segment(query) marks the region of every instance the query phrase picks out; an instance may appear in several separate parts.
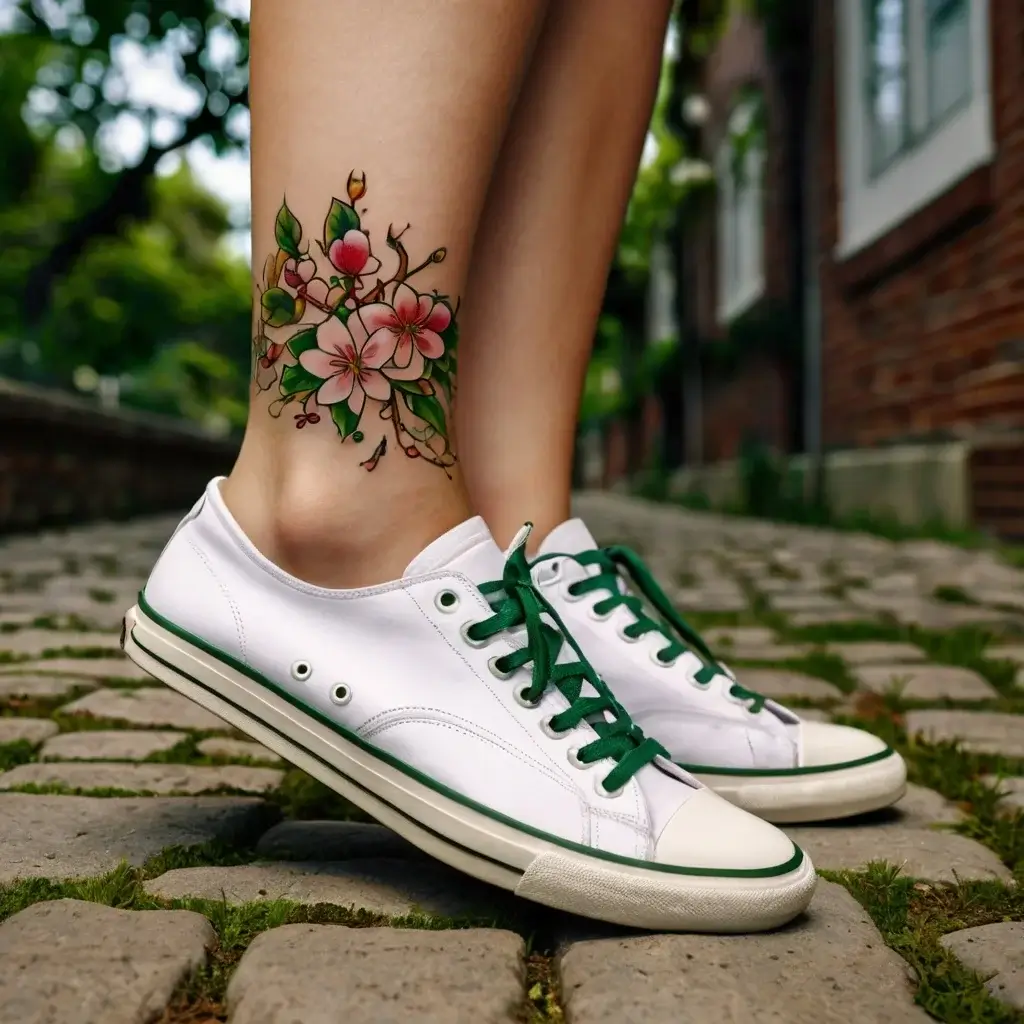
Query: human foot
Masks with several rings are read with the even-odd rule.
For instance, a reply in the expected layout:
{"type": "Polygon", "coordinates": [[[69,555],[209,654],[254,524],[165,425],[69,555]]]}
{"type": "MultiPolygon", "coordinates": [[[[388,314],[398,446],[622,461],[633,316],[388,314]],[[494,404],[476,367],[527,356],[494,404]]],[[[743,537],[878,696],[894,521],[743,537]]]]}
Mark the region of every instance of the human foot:
{"type": "Polygon", "coordinates": [[[889,806],[904,795],[907,768],[899,755],[871,733],[841,725],[804,721],[782,706],[744,688],[678,614],[637,556],[621,548],[599,549],[583,522],[576,518],[560,525],[545,539],[531,568],[535,582],[579,643],[583,652],[639,725],[667,747],[676,763],[737,805],[776,823],[837,819],[889,806]]]}
{"type": "Polygon", "coordinates": [[[659,744],[642,736],[568,638],[550,622],[532,585],[522,541],[504,557],[480,519],[467,521],[439,538],[417,557],[400,580],[358,590],[326,590],[290,577],[258,554],[234,522],[214,481],[172,538],[125,622],[125,652],[140,666],[329,785],[416,845],[454,867],[540,903],[627,926],[719,932],[757,931],[781,925],[808,906],[816,878],[809,859],[774,827],[730,805],[670,763],[659,744]]]}

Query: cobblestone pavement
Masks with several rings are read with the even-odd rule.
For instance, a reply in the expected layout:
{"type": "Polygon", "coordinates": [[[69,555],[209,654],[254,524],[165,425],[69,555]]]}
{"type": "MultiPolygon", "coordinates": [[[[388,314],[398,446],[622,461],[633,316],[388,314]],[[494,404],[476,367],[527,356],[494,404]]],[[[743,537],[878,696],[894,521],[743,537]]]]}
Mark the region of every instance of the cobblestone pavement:
{"type": "Polygon", "coordinates": [[[1024,574],[987,553],[697,514],[617,496],[585,495],[578,506],[602,541],[628,544],[643,553],[675,601],[751,685],[819,717],[850,721],[883,734],[907,755],[914,784],[898,809],[838,825],[792,827],[825,877],[808,916],[777,934],[728,938],[630,933],[550,912],[449,871],[209,714],[144,677],[118,650],[120,620],[175,522],[167,517],[6,540],[0,550],[0,1024],[188,1024],[229,1020],[238,1024],[565,1021],[575,1024],[797,1022],[1023,1021],[1024,1013],[1024,900],[1013,883],[1024,849],[1024,574]]]}

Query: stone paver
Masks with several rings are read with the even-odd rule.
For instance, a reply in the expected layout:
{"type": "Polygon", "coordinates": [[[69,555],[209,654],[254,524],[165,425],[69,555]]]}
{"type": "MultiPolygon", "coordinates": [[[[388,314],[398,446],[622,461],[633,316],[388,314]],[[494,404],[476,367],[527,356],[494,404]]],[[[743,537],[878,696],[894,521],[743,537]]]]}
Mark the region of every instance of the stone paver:
{"type": "Polygon", "coordinates": [[[88,715],[98,718],[118,720],[141,726],[164,726],[184,729],[225,731],[229,728],[223,720],[166,687],[147,687],[135,690],[113,689],[100,689],[64,706],[61,711],[70,715],[88,715]]]}
{"type": "Polygon", "coordinates": [[[926,656],[921,649],[912,644],[900,642],[865,641],[863,642],[830,642],[827,646],[828,651],[837,655],[849,664],[854,666],[898,664],[924,661],[926,656]]]}
{"type": "Polygon", "coordinates": [[[419,911],[445,915],[490,915],[511,905],[512,897],[498,889],[473,880],[434,861],[393,860],[376,858],[326,862],[298,862],[280,861],[225,867],[176,868],[145,884],[148,892],[166,898],[196,897],[238,903],[260,900],[286,899],[303,904],[327,903],[347,907],[352,906],[391,916],[419,911]]]}
{"type": "Polygon", "coordinates": [[[821,881],[808,915],[782,931],[754,936],[662,935],[580,941],[569,946],[560,956],[560,973],[568,1020],[576,1024],[620,1024],[625,1020],[641,1024],[705,1024],[712,1021],[733,1024],[820,1024],[843,1021],[876,1024],[925,1024],[932,1018],[914,1005],[909,968],[885,943],[861,906],[840,886],[821,881]]]}
{"type": "Polygon", "coordinates": [[[956,666],[927,664],[923,665],[892,664],[860,666],[853,670],[853,674],[862,687],[877,693],[885,693],[890,690],[898,690],[903,698],[909,700],[933,700],[950,699],[967,701],[974,700],[987,700],[999,695],[992,685],[974,670],[956,666]]]}
{"type": "Polygon", "coordinates": [[[40,675],[66,675],[95,680],[114,679],[153,683],[153,678],[124,656],[113,658],[56,658],[15,663],[14,670],[21,674],[40,675]]]}
{"type": "Polygon", "coordinates": [[[0,790],[16,789],[27,785],[42,786],[58,786],[77,791],[104,790],[110,789],[136,793],[191,795],[228,790],[251,793],[267,793],[277,788],[283,777],[283,772],[270,768],[235,765],[208,766],[156,763],[114,763],[74,761],[50,761],[20,765],[0,775],[0,790]]]}
{"type": "Polygon", "coordinates": [[[811,652],[812,648],[806,645],[782,644],[756,646],[743,646],[730,649],[723,649],[715,653],[717,657],[730,663],[753,662],[779,662],[802,658],[806,656],[811,652]]]}
{"type": "Polygon", "coordinates": [[[765,627],[743,626],[745,627],[714,627],[703,632],[703,636],[706,641],[713,649],[719,650],[725,655],[726,650],[750,647],[762,647],[774,645],[777,641],[774,631],[765,627]]]}
{"type": "Polygon", "coordinates": [[[140,761],[155,754],[170,750],[187,737],[186,733],[175,731],[147,730],[84,730],[55,736],[44,744],[40,753],[41,759],[95,761],[140,761]]]}
{"type": "Polygon", "coordinates": [[[0,797],[0,883],[31,876],[58,879],[99,876],[115,868],[122,859],[138,866],[170,845],[192,846],[215,840],[247,842],[255,838],[272,819],[272,812],[261,799],[241,797],[154,797],[108,798],[2,793],[0,797]]]}
{"type": "Polygon", "coordinates": [[[119,651],[119,632],[93,632],[85,633],[73,631],[49,630],[29,628],[10,632],[0,632],[0,652],[8,652],[18,655],[37,657],[45,652],[72,648],[85,650],[101,648],[112,652],[119,651]]]}
{"type": "Polygon", "coordinates": [[[0,924],[0,1021],[30,1024],[149,1024],[162,1015],[177,986],[206,961],[206,950],[214,945],[217,937],[209,922],[199,914],[183,910],[128,911],[75,900],[61,900],[33,905],[0,924]]]}
{"type": "Polygon", "coordinates": [[[0,717],[0,744],[6,744],[24,740],[36,746],[57,733],[58,729],[57,724],[48,719],[42,719],[26,717],[0,717]]]}
{"type": "Polygon", "coordinates": [[[1010,812],[1024,808],[1024,777],[1002,777],[995,775],[983,776],[982,781],[996,789],[1001,793],[1000,806],[1005,811],[1010,812]]]}
{"type": "Polygon", "coordinates": [[[395,833],[381,825],[361,822],[337,821],[282,821],[261,837],[255,851],[259,856],[275,860],[308,861],[327,861],[365,859],[377,857],[389,859],[420,858],[425,855],[395,833]]]}
{"type": "Polygon", "coordinates": [[[279,764],[282,758],[259,743],[222,737],[209,737],[197,743],[197,749],[201,754],[212,757],[220,757],[228,759],[246,759],[279,764]]]}
{"type": "Polygon", "coordinates": [[[404,1024],[413,1020],[425,1024],[505,1024],[522,1019],[524,945],[519,935],[496,929],[432,931],[381,928],[351,929],[320,925],[297,924],[279,927],[257,936],[242,958],[230,982],[226,996],[232,1024],[332,1024],[404,1024]]]}
{"type": "Polygon", "coordinates": [[[95,689],[98,683],[93,680],[70,676],[23,675],[19,671],[9,673],[0,673],[0,701],[15,699],[23,699],[46,700],[65,697],[77,691],[90,690],[95,689]]]}
{"type": "Polygon", "coordinates": [[[781,699],[796,697],[812,700],[839,699],[844,695],[838,688],[823,680],[794,671],[756,668],[745,668],[736,672],[745,687],[772,698],[781,699]]]}
{"type": "Polygon", "coordinates": [[[907,794],[896,808],[855,819],[820,825],[785,826],[786,833],[808,853],[817,868],[827,870],[862,869],[872,861],[883,860],[900,866],[906,875],[934,880],[1010,878],[1010,873],[994,854],[979,843],[947,830],[936,829],[934,825],[955,823],[962,815],[938,794],[911,784],[907,794]]]}
{"type": "Polygon", "coordinates": [[[986,989],[997,999],[1019,1010],[1024,1010],[1024,921],[1007,921],[978,926],[950,933],[942,937],[941,944],[958,958],[965,966],[986,978],[986,989]]]}
{"type": "Polygon", "coordinates": [[[1010,660],[1024,667],[1024,644],[1010,644],[1008,645],[994,645],[987,648],[985,652],[985,657],[995,660],[1010,660]]]}
{"type": "Polygon", "coordinates": [[[907,713],[905,725],[909,736],[920,734],[926,739],[935,742],[958,740],[965,750],[981,753],[1000,754],[1015,757],[1024,757],[1024,716],[984,711],[942,710],[917,710],[907,713]]]}

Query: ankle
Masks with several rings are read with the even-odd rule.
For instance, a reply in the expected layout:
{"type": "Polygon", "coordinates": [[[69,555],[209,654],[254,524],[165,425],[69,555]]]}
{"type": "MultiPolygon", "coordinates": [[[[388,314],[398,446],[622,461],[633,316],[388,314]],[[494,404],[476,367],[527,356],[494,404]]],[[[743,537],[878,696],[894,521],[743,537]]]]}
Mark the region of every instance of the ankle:
{"type": "Polygon", "coordinates": [[[312,459],[303,459],[296,465],[241,458],[222,488],[223,499],[249,540],[267,558],[289,574],[317,586],[346,589],[369,586],[400,578],[411,560],[432,541],[470,516],[460,481],[401,479],[397,473],[368,476],[364,469],[353,475],[332,458],[328,466],[314,465],[312,459]]]}

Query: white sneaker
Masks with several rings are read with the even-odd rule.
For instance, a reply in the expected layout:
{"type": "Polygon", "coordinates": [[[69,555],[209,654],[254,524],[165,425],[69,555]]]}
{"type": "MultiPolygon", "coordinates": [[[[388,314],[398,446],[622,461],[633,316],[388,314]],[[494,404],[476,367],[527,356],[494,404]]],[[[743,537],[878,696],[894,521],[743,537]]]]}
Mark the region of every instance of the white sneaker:
{"type": "Polygon", "coordinates": [[[431,544],[396,582],[355,590],[324,590],[290,576],[258,554],[231,517],[215,480],[172,537],[125,623],[125,651],[138,665],[333,788],[429,854],[467,873],[549,906],[627,926],[740,933],[779,926],[805,909],[815,888],[816,874],[807,856],[776,828],[730,805],[670,763],[659,743],[645,738],[542,609],[522,547],[526,530],[504,557],[481,519],[468,520],[431,544]]]}
{"type": "Polygon", "coordinates": [[[699,636],[686,624],[636,555],[622,548],[599,549],[584,523],[577,518],[562,524],[546,538],[531,568],[535,582],[635,722],[667,747],[676,763],[736,805],[777,823],[837,819],[889,806],[902,796],[906,788],[906,767],[901,757],[876,736],[852,727],[800,720],[797,714],[741,686],[732,672],[716,660],[699,636]]]}

